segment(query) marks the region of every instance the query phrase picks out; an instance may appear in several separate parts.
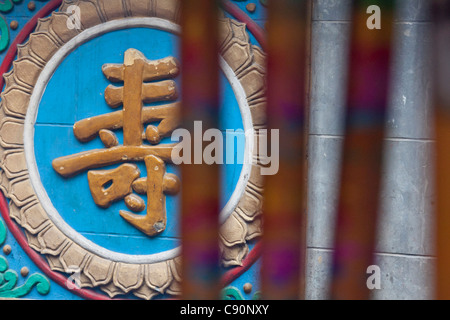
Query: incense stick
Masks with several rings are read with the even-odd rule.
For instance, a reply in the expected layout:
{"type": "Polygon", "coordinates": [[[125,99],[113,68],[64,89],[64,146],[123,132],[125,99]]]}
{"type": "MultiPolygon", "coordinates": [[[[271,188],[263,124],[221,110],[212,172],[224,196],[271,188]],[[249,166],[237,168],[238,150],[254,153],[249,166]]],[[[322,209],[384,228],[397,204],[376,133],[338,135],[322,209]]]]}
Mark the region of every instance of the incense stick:
{"type": "MultiPolygon", "coordinates": [[[[182,269],[183,273],[182,290],[184,299],[219,299],[219,270],[218,266],[219,258],[218,244],[219,186],[219,169],[217,164],[208,165],[204,164],[182,164],[182,217],[182,269]]],[[[182,60],[182,105],[183,127],[194,133],[194,121],[201,121],[203,130],[211,128],[218,128],[219,67],[218,58],[218,3],[214,0],[182,0],[182,40],[181,44],[182,60]]],[[[205,146],[193,146],[196,148],[205,146]]]]}
{"type": "Polygon", "coordinates": [[[263,251],[261,275],[263,297],[267,299],[299,299],[302,289],[301,281],[304,271],[305,240],[304,239],[305,229],[303,189],[304,183],[304,119],[305,89],[306,33],[307,29],[306,22],[307,1],[276,0],[269,2],[268,17],[268,35],[267,48],[268,54],[267,95],[268,103],[267,110],[269,143],[279,143],[279,171],[275,174],[266,177],[264,204],[264,218],[263,251]],[[275,130],[279,130],[279,141],[272,140],[275,130]]]}
{"type": "Polygon", "coordinates": [[[345,138],[344,142],[340,192],[333,261],[331,292],[331,299],[369,299],[369,290],[366,285],[368,267],[373,264],[373,260],[379,204],[379,193],[381,176],[384,123],[387,106],[389,71],[393,17],[393,0],[377,0],[371,1],[353,0],[353,19],[351,39],[349,81],[347,101],[345,138]],[[376,5],[380,10],[379,26],[370,24],[370,5],[376,5]]]}

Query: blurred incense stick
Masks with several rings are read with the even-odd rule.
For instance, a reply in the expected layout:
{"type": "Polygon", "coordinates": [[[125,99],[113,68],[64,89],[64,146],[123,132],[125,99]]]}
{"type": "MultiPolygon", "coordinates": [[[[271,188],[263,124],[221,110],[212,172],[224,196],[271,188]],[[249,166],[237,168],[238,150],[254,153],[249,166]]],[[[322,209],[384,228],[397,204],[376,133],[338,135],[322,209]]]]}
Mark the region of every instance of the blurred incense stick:
{"type": "Polygon", "coordinates": [[[305,118],[304,114],[305,96],[307,33],[307,17],[308,1],[282,0],[271,0],[268,9],[268,32],[267,47],[268,59],[267,82],[267,110],[269,143],[279,143],[279,171],[266,177],[264,203],[264,219],[263,250],[261,276],[262,293],[263,299],[299,299],[303,294],[305,263],[305,239],[304,180],[304,134],[305,118]],[[279,130],[279,141],[273,140],[274,130],[279,130]]]}
{"type": "Polygon", "coordinates": [[[433,1],[434,31],[434,60],[435,86],[434,99],[435,107],[434,114],[435,118],[436,150],[436,192],[437,196],[436,215],[436,254],[437,256],[435,285],[436,289],[436,299],[446,300],[450,299],[450,277],[448,274],[450,267],[450,193],[450,90],[449,86],[450,82],[450,1],[447,0],[433,1]]]}
{"type": "MultiPolygon", "coordinates": [[[[191,164],[181,164],[181,173],[183,186],[182,195],[181,221],[182,227],[182,272],[183,276],[182,285],[183,299],[219,299],[219,252],[218,248],[219,182],[220,177],[218,165],[196,164],[191,160],[191,164]]],[[[194,121],[201,121],[203,132],[211,128],[218,128],[219,89],[218,36],[218,0],[183,0],[181,21],[182,33],[181,49],[182,55],[182,101],[183,127],[189,130],[192,136],[194,129],[194,121]]]]}
{"type": "Polygon", "coordinates": [[[369,290],[366,283],[368,277],[366,270],[373,262],[377,222],[382,162],[383,136],[387,104],[394,7],[393,0],[353,0],[352,17],[349,80],[347,99],[346,122],[341,177],[340,192],[336,226],[332,273],[331,299],[369,299],[369,290]],[[372,19],[379,19],[380,25],[376,25],[377,21],[372,19]]]}

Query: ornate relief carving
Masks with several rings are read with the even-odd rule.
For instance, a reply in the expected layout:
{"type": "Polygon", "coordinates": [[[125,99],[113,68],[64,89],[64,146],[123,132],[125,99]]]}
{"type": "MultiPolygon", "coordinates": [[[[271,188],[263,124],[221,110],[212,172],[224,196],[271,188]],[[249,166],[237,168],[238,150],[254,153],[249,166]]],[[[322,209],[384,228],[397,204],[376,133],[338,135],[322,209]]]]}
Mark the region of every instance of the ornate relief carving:
{"type": "MultiPolygon", "coordinates": [[[[74,265],[81,269],[81,287],[98,287],[112,297],[130,292],[143,299],[150,299],[156,295],[165,293],[175,295],[180,293],[180,257],[150,264],[113,261],[88,250],[76,243],[59,229],[48,216],[31,184],[24,152],[24,123],[33,89],[41,72],[49,60],[61,47],[75,36],[96,25],[115,20],[133,17],[157,17],[177,24],[179,17],[180,0],[153,0],[149,1],[133,0],[80,0],[64,2],[58,12],[54,12],[50,17],[40,20],[35,31],[26,43],[19,46],[18,55],[12,70],[4,76],[6,84],[5,89],[1,95],[0,120],[0,188],[10,200],[10,216],[24,228],[30,247],[45,255],[52,270],[69,273],[74,265]],[[66,23],[68,16],[65,9],[74,4],[81,8],[81,30],[68,29],[66,23]]],[[[251,45],[244,24],[230,19],[221,19],[221,55],[236,75],[245,92],[256,134],[265,126],[264,69],[264,54],[258,47],[251,45]]],[[[261,214],[263,182],[259,165],[256,161],[252,166],[245,189],[234,210],[224,223],[220,231],[222,263],[225,267],[239,265],[249,250],[246,242],[261,235],[261,214]]],[[[80,134],[80,139],[89,139],[99,133],[106,148],[100,151],[109,153],[108,159],[123,155],[110,129],[124,118],[123,111],[115,111],[109,126],[101,125],[91,127],[80,121],[73,129],[80,134]],[[85,125],[91,130],[83,129],[85,125]]],[[[159,110],[166,121],[157,128],[147,128],[145,136],[152,144],[157,144],[160,137],[169,133],[177,121],[166,111],[159,110]]],[[[70,159],[65,159],[64,164],[56,163],[55,168],[61,169],[59,173],[68,175],[87,169],[90,165],[71,164],[70,159]]],[[[108,103],[114,108],[120,101],[128,99],[120,89],[111,87],[106,94],[108,103]]],[[[122,67],[107,65],[102,69],[111,81],[126,77],[122,67]]],[[[147,192],[149,181],[137,179],[131,186],[136,193],[147,192]]],[[[174,193],[178,187],[174,178],[165,174],[164,179],[164,189],[174,193]]],[[[168,161],[170,157],[170,147],[151,146],[160,149],[154,158],[168,161]]],[[[176,62],[170,59],[156,63],[165,64],[168,68],[161,73],[176,72],[176,62]]],[[[166,83],[163,94],[172,97],[174,93],[166,83]]],[[[149,154],[140,154],[139,150],[129,156],[143,157],[149,154]]],[[[147,114],[144,107],[142,117],[153,117],[153,112],[147,114]]],[[[130,206],[139,206],[134,199],[129,199],[130,206]]],[[[178,108],[175,103],[170,106],[174,109],[178,108]]],[[[148,67],[149,74],[156,74],[148,67]]],[[[133,221],[133,216],[124,216],[133,221]]],[[[259,159],[255,152],[253,159],[259,159]]],[[[152,158],[149,162],[158,161],[152,158]]]]}

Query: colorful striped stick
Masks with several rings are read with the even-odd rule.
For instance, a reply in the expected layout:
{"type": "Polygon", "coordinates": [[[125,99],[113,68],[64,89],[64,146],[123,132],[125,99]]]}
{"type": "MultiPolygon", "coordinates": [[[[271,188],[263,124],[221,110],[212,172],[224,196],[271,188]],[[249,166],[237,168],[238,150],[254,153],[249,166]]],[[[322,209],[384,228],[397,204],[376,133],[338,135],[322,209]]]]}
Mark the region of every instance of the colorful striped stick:
{"type": "Polygon", "coordinates": [[[353,22],[351,38],[349,82],[347,102],[346,127],[343,155],[340,192],[333,261],[331,292],[331,299],[370,299],[369,290],[366,283],[369,276],[366,272],[368,267],[373,264],[377,219],[379,204],[379,195],[382,161],[383,134],[388,95],[388,84],[394,7],[392,0],[353,0],[353,22]],[[377,8],[369,7],[373,5],[379,6],[380,29],[370,29],[376,21],[377,8]]]}
{"type": "Polygon", "coordinates": [[[264,201],[264,226],[261,277],[262,295],[264,299],[299,299],[302,295],[304,278],[305,244],[304,175],[303,171],[305,155],[304,148],[305,65],[306,65],[307,1],[291,0],[269,0],[268,19],[268,33],[267,50],[268,54],[267,89],[267,111],[269,143],[279,143],[279,169],[277,173],[266,177],[264,201]],[[274,130],[279,130],[279,141],[273,141],[274,130]]]}
{"type": "MultiPolygon", "coordinates": [[[[190,164],[181,164],[181,174],[183,186],[181,211],[182,257],[182,290],[184,299],[219,299],[219,262],[218,239],[219,229],[218,225],[219,205],[219,165],[195,164],[193,160],[190,164]]],[[[194,130],[194,121],[201,121],[202,130],[201,134],[209,128],[218,128],[219,89],[218,12],[218,2],[214,0],[183,0],[181,24],[182,30],[181,50],[182,54],[182,99],[183,127],[190,131],[193,138],[194,130]]],[[[191,153],[193,156],[195,151],[205,146],[194,146],[191,153]]]]}
{"type": "Polygon", "coordinates": [[[436,173],[436,234],[436,253],[437,257],[435,286],[436,299],[441,299],[446,300],[450,299],[450,276],[448,275],[450,268],[450,169],[450,62],[450,1],[444,0],[442,1],[434,1],[433,6],[434,19],[435,21],[433,33],[435,37],[434,51],[435,55],[433,60],[435,64],[435,111],[436,163],[435,171],[436,173]]]}

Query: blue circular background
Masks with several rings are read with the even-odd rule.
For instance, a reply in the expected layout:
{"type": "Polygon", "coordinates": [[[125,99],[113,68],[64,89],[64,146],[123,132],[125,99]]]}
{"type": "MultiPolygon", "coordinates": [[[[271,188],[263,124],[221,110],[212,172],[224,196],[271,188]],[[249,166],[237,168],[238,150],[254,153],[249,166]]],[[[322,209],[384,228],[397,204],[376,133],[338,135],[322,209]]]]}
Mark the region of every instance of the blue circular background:
{"type": "MultiPolygon", "coordinates": [[[[90,193],[87,177],[87,171],[70,178],[63,178],[53,170],[51,163],[56,158],[88,150],[105,148],[99,138],[86,143],[78,142],[73,133],[73,124],[82,119],[114,111],[104,101],[104,90],[110,83],[102,73],[102,65],[106,63],[123,63],[124,52],[131,47],[140,51],[149,59],[154,60],[172,56],[179,57],[178,37],[168,32],[149,28],[132,28],[110,32],[95,38],[83,44],[68,55],[56,70],[46,88],[39,106],[34,135],[35,157],[42,184],[54,206],[64,220],[75,230],[86,238],[100,246],[112,251],[129,254],[151,254],[179,247],[179,196],[166,196],[167,228],[161,234],[153,238],[148,237],[130,225],[120,217],[119,210],[128,210],[123,201],[118,201],[106,209],[98,207],[94,202],[90,193]]],[[[223,73],[221,77],[222,92],[220,121],[220,128],[224,133],[226,129],[243,129],[241,114],[233,90],[223,73]]],[[[236,162],[243,161],[234,154],[234,164],[222,164],[221,195],[221,205],[224,206],[233,192],[239,178],[242,166],[236,162]]],[[[142,177],[146,175],[145,163],[137,162],[142,177]]],[[[167,164],[167,171],[179,175],[176,166],[167,164]]],[[[122,131],[118,129],[116,133],[121,144],[122,131]]],[[[166,138],[161,143],[169,143],[171,138],[166,138]]],[[[119,166],[115,165],[99,169],[110,169],[119,166]]],[[[228,138],[235,138],[224,135],[224,144],[228,138]]],[[[223,149],[225,159],[227,150],[223,149]]]]}

